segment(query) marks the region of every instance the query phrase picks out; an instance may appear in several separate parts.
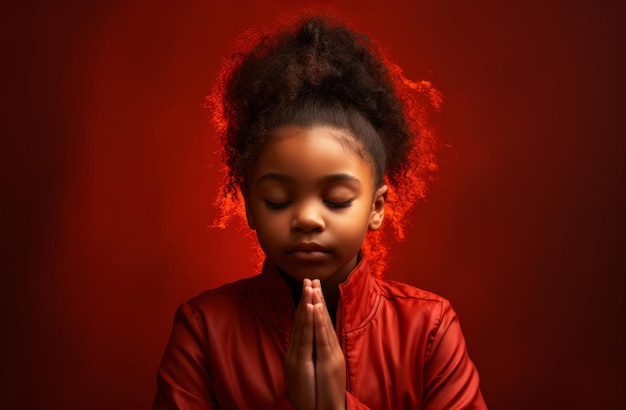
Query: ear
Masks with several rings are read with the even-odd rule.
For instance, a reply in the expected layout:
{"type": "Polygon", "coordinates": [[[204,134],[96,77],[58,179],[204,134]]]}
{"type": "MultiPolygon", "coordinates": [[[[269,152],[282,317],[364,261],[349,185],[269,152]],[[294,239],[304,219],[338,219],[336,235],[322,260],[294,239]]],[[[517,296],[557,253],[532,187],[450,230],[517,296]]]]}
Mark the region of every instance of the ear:
{"type": "Polygon", "coordinates": [[[371,211],[369,226],[368,225],[369,230],[374,231],[378,230],[381,226],[384,218],[384,208],[385,200],[388,189],[388,185],[383,185],[376,191],[372,205],[372,213],[371,211]]]}
{"type": "Polygon", "coordinates": [[[239,187],[243,198],[244,200],[246,220],[250,229],[255,230],[255,225],[253,217],[250,208],[250,200],[248,188],[246,184],[242,183],[239,187]]]}

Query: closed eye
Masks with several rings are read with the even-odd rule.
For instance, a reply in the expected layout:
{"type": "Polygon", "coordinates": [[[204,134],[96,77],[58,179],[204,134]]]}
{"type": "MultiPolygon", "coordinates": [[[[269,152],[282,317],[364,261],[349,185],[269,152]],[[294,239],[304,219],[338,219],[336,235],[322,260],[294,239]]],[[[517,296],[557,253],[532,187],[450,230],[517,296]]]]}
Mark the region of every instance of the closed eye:
{"type": "Polygon", "coordinates": [[[280,202],[273,202],[266,200],[264,200],[265,203],[268,209],[274,210],[278,210],[286,208],[291,202],[292,201],[280,202]]]}
{"type": "Polygon", "coordinates": [[[330,208],[336,209],[341,208],[346,208],[351,206],[353,201],[352,199],[349,200],[341,202],[325,201],[324,201],[326,205],[330,208]]]}

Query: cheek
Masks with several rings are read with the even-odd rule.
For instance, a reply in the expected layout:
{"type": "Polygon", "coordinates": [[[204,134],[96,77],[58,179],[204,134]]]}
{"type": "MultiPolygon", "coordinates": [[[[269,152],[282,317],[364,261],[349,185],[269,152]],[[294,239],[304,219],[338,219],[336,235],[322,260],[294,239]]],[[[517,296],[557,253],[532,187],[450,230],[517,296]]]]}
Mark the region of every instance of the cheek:
{"type": "Polygon", "coordinates": [[[255,213],[256,229],[257,235],[259,239],[268,244],[281,239],[285,236],[284,232],[288,223],[288,218],[285,213],[268,212],[266,209],[255,213]]]}
{"type": "Polygon", "coordinates": [[[334,230],[338,236],[346,239],[347,240],[354,240],[365,236],[368,230],[370,213],[361,209],[359,211],[352,214],[348,217],[338,218],[334,223],[335,228],[334,230]]]}
{"type": "Polygon", "coordinates": [[[256,234],[258,243],[261,248],[266,255],[270,256],[276,253],[277,249],[279,249],[282,242],[279,238],[276,237],[275,231],[265,229],[261,230],[257,229],[256,234]]]}

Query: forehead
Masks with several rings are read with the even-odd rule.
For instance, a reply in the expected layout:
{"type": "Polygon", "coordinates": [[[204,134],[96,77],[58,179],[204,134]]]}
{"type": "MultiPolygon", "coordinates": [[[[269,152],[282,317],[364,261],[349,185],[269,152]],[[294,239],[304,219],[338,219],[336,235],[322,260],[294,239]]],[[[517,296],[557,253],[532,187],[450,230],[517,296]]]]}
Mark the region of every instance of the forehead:
{"type": "Polygon", "coordinates": [[[290,125],[277,128],[272,132],[268,143],[252,167],[248,176],[255,180],[266,173],[278,173],[298,177],[303,180],[314,177],[322,177],[335,174],[345,174],[352,175],[360,179],[363,184],[372,181],[372,172],[370,164],[359,154],[360,144],[349,132],[328,126],[321,126],[303,127],[290,125]]]}

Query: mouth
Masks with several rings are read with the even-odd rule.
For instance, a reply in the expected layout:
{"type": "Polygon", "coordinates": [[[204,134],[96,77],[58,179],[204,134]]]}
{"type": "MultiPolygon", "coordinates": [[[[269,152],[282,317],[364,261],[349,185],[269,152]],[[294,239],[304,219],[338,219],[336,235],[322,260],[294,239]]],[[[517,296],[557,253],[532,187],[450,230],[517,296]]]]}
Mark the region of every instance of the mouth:
{"type": "Polygon", "coordinates": [[[290,249],[287,253],[327,253],[330,251],[323,246],[317,243],[313,242],[309,242],[305,243],[301,243],[297,245],[290,249]]]}
{"type": "Polygon", "coordinates": [[[288,255],[298,261],[308,263],[319,263],[323,262],[327,259],[330,252],[329,249],[317,243],[301,243],[291,248],[287,253],[288,255]]]}

